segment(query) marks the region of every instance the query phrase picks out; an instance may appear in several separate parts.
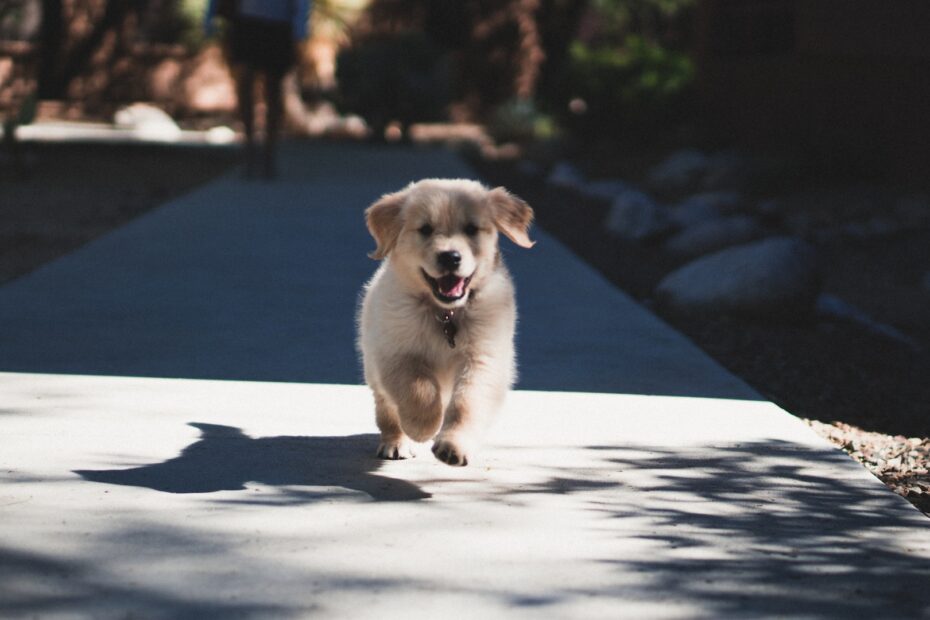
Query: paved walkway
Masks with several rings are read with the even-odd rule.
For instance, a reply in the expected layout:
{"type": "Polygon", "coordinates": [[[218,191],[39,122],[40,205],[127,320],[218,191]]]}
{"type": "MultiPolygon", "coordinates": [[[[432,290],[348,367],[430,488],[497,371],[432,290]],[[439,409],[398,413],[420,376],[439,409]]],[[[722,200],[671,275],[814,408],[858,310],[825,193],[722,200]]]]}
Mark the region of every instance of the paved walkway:
{"type": "Polygon", "coordinates": [[[373,269],[361,210],[379,195],[424,176],[471,176],[462,162],[445,151],[339,145],[289,145],[282,180],[273,184],[243,182],[231,175],[183,197],[74,253],[0,289],[0,616],[173,617],[371,617],[398,616],[495,617],[918,617],[930,615],[930,532],[927,519],[794,418],[763,399],[589,269],[542,231],[532,251],[506,250],[519,291],[521,389],[513,394],[485,452],[467,469],[448,468],[425,453],[413,461],[384,463],[371,457],[376,441],[370,397],[360,382],[351,324],[359,287],[373,269]]]}

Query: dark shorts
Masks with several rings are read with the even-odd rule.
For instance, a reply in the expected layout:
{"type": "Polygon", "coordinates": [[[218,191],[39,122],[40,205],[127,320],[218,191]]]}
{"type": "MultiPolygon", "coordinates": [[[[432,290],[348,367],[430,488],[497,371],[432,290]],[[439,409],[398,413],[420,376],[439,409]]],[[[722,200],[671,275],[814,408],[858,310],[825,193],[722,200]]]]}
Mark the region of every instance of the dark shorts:
{"type": "Polygon", "coordinates": [[[284,74],[296,63],[295,48],[290,24],[243,17],[238,17],[231,22],[229,43],[230,57],[233,63],[243,63],[270,72],[284,74]]]}

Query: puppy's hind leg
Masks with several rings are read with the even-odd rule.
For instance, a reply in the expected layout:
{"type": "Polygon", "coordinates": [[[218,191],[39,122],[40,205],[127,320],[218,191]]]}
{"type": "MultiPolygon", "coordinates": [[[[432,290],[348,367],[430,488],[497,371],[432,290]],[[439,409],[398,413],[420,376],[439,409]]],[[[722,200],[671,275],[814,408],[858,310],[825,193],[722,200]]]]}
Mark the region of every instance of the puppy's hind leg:
{"type": "Polygon", "coordinates": [[[375,391],[375,402],[376,422],[381,434],[381,438],[377,453],[378,458],[394,460],[411,458],[415,456],[410,439],[406,435],[401,428],[397,410],[383,395],[375,391]]]}

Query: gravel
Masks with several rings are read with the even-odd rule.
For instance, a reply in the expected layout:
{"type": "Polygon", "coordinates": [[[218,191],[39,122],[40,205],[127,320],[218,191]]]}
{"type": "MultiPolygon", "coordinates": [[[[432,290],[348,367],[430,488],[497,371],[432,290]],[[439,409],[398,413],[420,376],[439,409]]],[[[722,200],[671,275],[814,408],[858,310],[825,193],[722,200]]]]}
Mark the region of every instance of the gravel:
{"type": "Polygon", "coordinates": [[[827,424],[814,420],[805,420],[816,432],[852,456],[896,493],[907,498],[917,507],[930,517],[930,438],[908,437],[869,432],[842,422],[827,424]]]}

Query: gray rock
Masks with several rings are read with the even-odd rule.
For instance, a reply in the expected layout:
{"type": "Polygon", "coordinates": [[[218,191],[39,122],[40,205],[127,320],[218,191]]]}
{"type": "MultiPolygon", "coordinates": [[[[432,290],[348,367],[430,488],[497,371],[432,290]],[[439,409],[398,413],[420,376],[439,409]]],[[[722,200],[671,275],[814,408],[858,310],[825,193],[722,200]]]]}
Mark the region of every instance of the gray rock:
{"type": "Polygon", "coordinates": [[[819,228],[814,229],[804,236],[804,238],[818,245],[832,245],[838,243],[844,242],[846,239],[840,227],[834,226],[824,226],[819,228]]]}
{"type": "Polygon", "coordinates": [[[743,215],[729,216],[695,225],[680,232],[673,236],[665,242],[664,249],[675,256],[682,257],[696,257],[729,247],[750,242],[763,236],[764,232],[757,222],[751,217],[743,215]]]}
{"type": "Polygon", "coordinates": [[[753,174],[753,162],[748,156],[732,151],[726,151],[712,155],[708,159],[706,169],[701,182],[701,187],[707,190],[737,189],[744,188],[750,184],[753,174]]]}
{"type": "Polygon", "coordinates": [[[567,162],[559,162],[551,170],[547,178],[547,183],[552,186],[576,190],[582,188],[586,182],[583,174],[573,165],[567,162]]]}
{"type": "Polygon", "coordinates": [[[800,239],[788,237],[777,237],[722,250],[689,263],[668,275],[658,285],[656,291],[657,302],[674,312],[691,313],[718,313],[725,312],[776,319],[804,316],[811,312],[820,287],[820,279],[815,250],[800,239]]]}
{"type": "Polygon", "coordinates": [[[778,199],[766,199],[753,204],[752,211],[761,217],[771,219],[779,218],[784,215],[785,208],[783,203],[784,202],[778,199]]]}
{"type": "Polygon", "coordinates": [[[876,216],[867,221],[869,233],[872,238],[885,238],[898,235],[902,232],[903,227],[898,221],[893,218],[884,216],[876,216]]]}
{"type": "Polygon", "coordinates": [[[636,189],[634,185],[626,181],[618,179],[603,179],[586,183],[582,188],[582,192],[589,197],[599,199],[611,201],[616,197],[626,192],[636,189]]]}
{"type": "Polygon", "coordinates": [[[787,228],[795,234],[806,238],[810,238],[816,235],[817,231],[821,230],[823,226],[822,222],[817,217],[805,212],[790,214],[786,219],[787,228]]]}
{"type": "Polygon", "coordinates": [[[614,198],[604,225],[610,233],[622,238],[637,241],[644,241],[669,231],[671,227],[664,209],[660,206],[646,193],[634,190],[629,190],[614,198]]]}
{"type": "Polygon", "coordinates": [[[709,164],[708,157],[698,149],[683,149],[674,153],[649,171],[647,175],[647,182],[651,188],[663,194],[672,194],[688,192],[697,187],[706,173],[709,164]]]}
{"type": "Polygon", "coordinates": [[[722,216],[735,213],[742,204],[741,195],[735,192],[706,192],[693,195],[681,201],[671,210],[670,217],[675,225],[684,228],[718,219],[722,216]]]}
{"type": "Polygon", "coordinates": [[[876,216],[865,221],[848,223],[840,227],[840,232],[842,236],[850,240],[857,241],[866,241],[879,240],[891,237],[901,233],[904,227],[901,223],[890,217],[882,216],[876,216]]]}
{"type": "Polygon", "coordinates": [[[866,240],[869,236],[869,228],[866,222],[849,222],[839,227],[838,230],[840,234],[843,238],[854,240],[866,240]]]}
{"type": "Polygon", "coordinates": [[[680,202],[669,210],[669,218],[674,225],[679,228],[687,228],[717,220],[724,216],[724,214],[719,205],[712,201],[704,201],[693,196],[680,202]]]}
{"type": "Polygon", "coordinates": [[[743,199],[740,193],[735,191],[709,191],[696,194],[686,199],[685,203],[713,205],[722,212],[727,214],[731,214],[740,210],[743,205],[743,199]]]}
{"type": "Polygon", "coordinates": [[[815,306],[819,316],[830,319],[837,319],[856,323],[869,331],[881,336],[895,340],[915,351],[919,351],[921,347],[916,341],[892,326],[876,320],[867,313],[859,308],[834,295],[824,293],[817,298],[815,306]]]}

